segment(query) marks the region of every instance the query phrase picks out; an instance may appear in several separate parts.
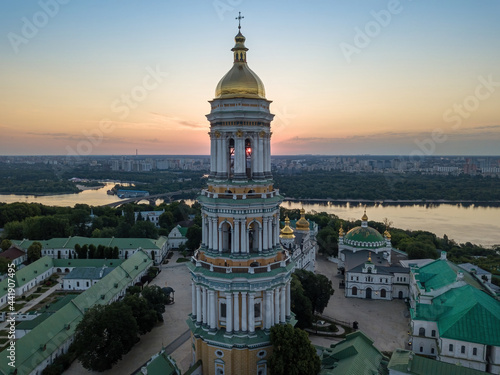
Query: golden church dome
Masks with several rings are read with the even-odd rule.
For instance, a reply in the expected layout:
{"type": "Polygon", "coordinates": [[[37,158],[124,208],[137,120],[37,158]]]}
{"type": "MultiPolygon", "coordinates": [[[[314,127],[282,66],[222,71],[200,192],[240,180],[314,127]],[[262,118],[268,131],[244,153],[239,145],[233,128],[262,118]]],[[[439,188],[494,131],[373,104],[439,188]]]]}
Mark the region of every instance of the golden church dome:
{"type": "Polygon", "coordinates": [[[296,223],[296,230],[308,231],[310,229],[310,225],[308,221],[308,220],[305,219],[305,210],[302,208],[300,211],[301,217],[296,223]]]}
{"type": "Polygon", "coordinates": [[[248,67],[246,60],[246,54],[248,50],[245,46],[245,37],[239,32],[235,38],[235,45],[232,49],[234,56],[234,62],[233,66],[219,82],[216,88],[215,95],[215,99],[228,98],[248,98],[265,99],[265,92],[264,85],[260,78],[248,67]]]}
{"type": "Polygon", "coordinates": [[[285,221],[285,225],[283,229],[281,229],[280,233],[280,237],[282,238],[291,239],[295,238],[295,236],[293,230],[290,226],[290,221],[288,217],[289,216],[286,216],[285,221]]]}

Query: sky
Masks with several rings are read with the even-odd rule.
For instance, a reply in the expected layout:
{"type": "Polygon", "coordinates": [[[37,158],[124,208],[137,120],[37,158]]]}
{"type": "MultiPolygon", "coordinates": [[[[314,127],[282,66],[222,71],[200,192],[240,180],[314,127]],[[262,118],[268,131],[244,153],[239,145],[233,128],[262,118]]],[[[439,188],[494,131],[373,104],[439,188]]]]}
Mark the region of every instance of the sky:
{"type": "Polygon", "coordinates": [[[119,0],[4,0],[0,17],[0,155],[128,155],[133,154],[208,155],[210,150],[207,115],[218,82],[231,67],[238,12],[242,12],[242,32],[246,38],[248,66],[263,80],[275,119],[272,124],[272,153],[278,155],[310,154],[439,155],[500,155],[500,2],[496,0],[363,0],[159,0],[141,1],[119,0]]]}

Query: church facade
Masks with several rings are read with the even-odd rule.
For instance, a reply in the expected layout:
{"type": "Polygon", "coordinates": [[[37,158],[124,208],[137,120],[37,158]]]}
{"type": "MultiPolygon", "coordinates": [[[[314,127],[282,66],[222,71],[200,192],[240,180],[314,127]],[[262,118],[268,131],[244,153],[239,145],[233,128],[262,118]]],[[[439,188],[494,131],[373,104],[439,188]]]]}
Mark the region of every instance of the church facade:
{"type": "Polygon", "coordinates": [[[270,328],[278,324],[295,323],[291,313],[290,284],[294,263],[288,251],[280,245],[279,207],[282,199],[272,180],[270,147],[271,125],[274,116],[270,111],[270,101],[266,99],[263,81],[247,66],[247,50],[244,36],[238,31],[233,50],[233,66],[217,85],[214,99],[210,101],[211,111],[206,117],[210,123],[211,166],[208,184],[198,199],[202,207],[202,243],[188,265],[192,281],[192,309],[188,322],[191,331],[192,363],[201,362],[202,374],[255,374],[264,375],[268,373],[268,361],[272,351],[270,340],[270,328]]]}

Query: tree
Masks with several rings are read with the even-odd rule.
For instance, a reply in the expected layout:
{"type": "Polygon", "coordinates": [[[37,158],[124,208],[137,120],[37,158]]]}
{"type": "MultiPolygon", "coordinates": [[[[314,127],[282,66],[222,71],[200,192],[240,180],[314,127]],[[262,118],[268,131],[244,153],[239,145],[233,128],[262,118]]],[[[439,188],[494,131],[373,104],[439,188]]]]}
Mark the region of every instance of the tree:
{"type": "Polygon", "coordinates": [[[322,313],[328,304],[330,297],[334,292],[331,281],[326,276],[319,274],[315,274],[312,272],[304,270],[298,270],[294,273],[300,281],[304,290],[304,294],[311,302],[313,313],[317,312],[322,313]]]}
{"type": "Polygon", "coordinates": [[[294,328],[289,324],[284,325],[276,325],[271,328],[270,340],[273,347],[273,352],[270,358],[269,363],[270,372],[274,375],[315,375],[319,373],[321,363],[314,347],[311,343],[306,332],[298,328],[294,328]]]}
{"type": "Polygon", "coordinates": [[[0,257],[0,274],[4,274],[7,273],[8,269],[8,265],[10,262],[11,261],[3,257],[0,257]]]}
{"type": "Polygon", "coordinates": [[[133,225],[130,230],[130,237],[139,238],[148,238],[157,239],[158,237],[158,230],[154,224],[152,222],[148,221],[139,221],[133,225]]]}
{"type": "Polygon", "coordinates": [[[3,239],[0,245],[0,248],[4,251],[8,250],[12,245],[12,242],[8,239],[3,239]]]}
{"type": "Polygon", "coordinates": [[[156,286],[148,286],[144,288],[142,292],[142,296],[146,299],[150,307],[155,311],[156,311],[157,315],[159,321],[163,322],[163,317],[162,315],[165,311],[165,306],[169,301],[168,297],[159,286],[155,285],[156,286]]]}
{"type": "Polygon", "coordinates": [[[97,305],[87,311],[76,328],[74,343],[77,356],[84,368],[93,371],[102,371],[110,369],[117,361],[121,359],[123,354],[127,353],[138,340],[138,326],[132,312],[132,309],[127,305],[121,302],[115,302],[109,305],[97,305]]]}
{"type": "Polygon", "coordinates": [[[27,253],[28,257],[28,261],[33,262],[41,258],[42,243],[35,241],[28,248],[27,253]]]}
{"type": "Polygon", "coordinates": [[[198,225],[194,225],[190,227],[189,227],[186,233],[187,242],[186,243],[186,247],[190,250],[194,251],[195,250],[200,246],[202,238],[202,229],[198,225]]]}
{"type": "Polygon", "coordinates": [[[151,330],[155,325],[158,321],[158,319],[156,311],[150,307],[147,300],[137,294],[127,294],[123,300],[123,303],[131,308],[134,317],[138,325],[139,332],[141,335],[151,331],[151,330]]]}
{"type": "Polygon", "coordinates": [[[24,237],[24,230],[23,223],[22,223],[18,221],[13,221],[5,224],[4,229],[4,235],[9,238],[13,239],[22,240],[24,237]]]}
{"type": "Polygon", "coordinates": [[[338,253],[338,234],[333,227],[328,226],[318,231],[317,237],[317,242],[319,246],[319,252],[323,253],[330,256],[332,255],[337,257],[338,253]]]}
{"type": "Polygon", "coordinates": [[[295,274],[292,274],[291,287],[291,309],[294,313],[298,322],[297,323],[297,327],[302,329],[310,327],[312,325],[313,317],[313,313],[311,301],[309,299],[304,293],[304,290],[298,278],[295,274]]]}
{"type": "Polygon", "coordinates": [[[160,215],[159,220],[159,224],[161,228],[165,228],[166,229],[170,232],[175,226],[175,219],[171,211],[166,211],[160,215]]]}

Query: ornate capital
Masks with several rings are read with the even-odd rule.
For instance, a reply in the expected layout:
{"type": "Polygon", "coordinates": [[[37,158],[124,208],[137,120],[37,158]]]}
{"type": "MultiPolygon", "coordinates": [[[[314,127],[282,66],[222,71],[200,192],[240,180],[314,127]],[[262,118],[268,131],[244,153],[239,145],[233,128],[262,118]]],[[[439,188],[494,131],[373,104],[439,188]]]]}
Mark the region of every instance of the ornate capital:
{"type": "Polygon", "coordinates": [[[221,136],[221,135],[220,131],[217,131],[213,134],[218,138],[222,137],[221,136]]]}
{"type": "Polygon", "coordinates": [[[243,136],[243,131],[240,129],[238,129],[236,133],[236,136],[240,138],[243,136]]]}
{"type": "Polygon", "coordinates": [[[266,133],[266,132],[262,130],[259,134],[260,137],[263,138],[265,137],[266,133]]]}

